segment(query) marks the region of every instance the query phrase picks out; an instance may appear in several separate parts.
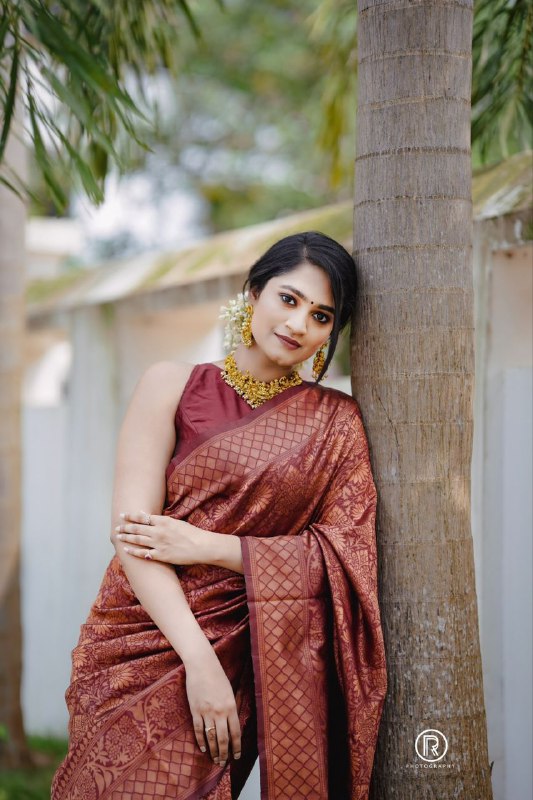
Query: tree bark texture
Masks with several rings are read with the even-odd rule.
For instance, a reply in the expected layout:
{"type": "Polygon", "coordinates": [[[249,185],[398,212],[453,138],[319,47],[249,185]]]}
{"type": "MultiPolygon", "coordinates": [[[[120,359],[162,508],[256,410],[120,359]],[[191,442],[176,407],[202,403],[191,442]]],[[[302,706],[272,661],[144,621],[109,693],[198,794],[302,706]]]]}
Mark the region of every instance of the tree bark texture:
{"type": "Polygon", "coordinates": [[[371,798],[408,800],[485,799],[492,797],[487,741],[470,516],[470,476],[473,424],[474,345],[470,123],[472,0],[360,0],[358,7],[358,90],[354,249],[361,287],[352,332],[352,389],[362,411],[369,438],[378,494],[377,536],[380,567],[380,595],[390,683],[375,758],[371,798]],[[415,741],[427,728],[445,735],[449,747],[444,755],[443,739],[426,761],[415,751],[415,741]]]}
{"type": "MultiPolygon", "coordinates": [[[[22,430],[21,425],[22,385],[24,352],[25,313],[24,300],[25,278],[24,262],[25,246],[24,242],[26,211],[25,204],[10,190],[0,183],[0,727],[0,766],[4,768],[26,766],[30,763],[24,732],[21,705],[22,643],[20,603],[21,471],[22,430]]],[[[20,176],[25,174],[25,148],[20,140],[21,132],[17,116],[5,152],[5,160],[20,176]]]]}

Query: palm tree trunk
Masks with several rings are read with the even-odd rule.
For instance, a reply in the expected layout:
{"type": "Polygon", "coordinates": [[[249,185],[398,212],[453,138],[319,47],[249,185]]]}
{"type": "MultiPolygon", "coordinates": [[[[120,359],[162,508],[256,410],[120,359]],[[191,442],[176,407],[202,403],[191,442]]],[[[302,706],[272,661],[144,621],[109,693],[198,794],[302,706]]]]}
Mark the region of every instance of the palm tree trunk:
{"type": "Polygon", "coordinates": [[[358,262],[361,288],[352,341],[352,389],[360,404],[368,432],[379,499],[377,529],[380,565],[380,593],[390,686],[383,713],[375,760],[371,796],[375,798],[472,798],[486,800],[492,797],[484,704],[470,516],[470,489],[474,364],[470,118],[472,0],[367,0],[359,2],[358,31],[359,86],[358,91],[354,256],[358,262]]]}
{"type": "MultiPolygon", "coordinates": [[[[0,768],[27,766],[30,761],[24,733],[21,704],[22,641],[20,611],[21,464],[21,396],[25,321],[24,298],[24,241],[26,210],[23,202],[11,191],[0,183],[0,625],[0,768]]],[[[14,133],[20,134],[20,125],[13,125],[4,160],[17,171],[18,175],[24,175],[25,149],[14,133]]]]}

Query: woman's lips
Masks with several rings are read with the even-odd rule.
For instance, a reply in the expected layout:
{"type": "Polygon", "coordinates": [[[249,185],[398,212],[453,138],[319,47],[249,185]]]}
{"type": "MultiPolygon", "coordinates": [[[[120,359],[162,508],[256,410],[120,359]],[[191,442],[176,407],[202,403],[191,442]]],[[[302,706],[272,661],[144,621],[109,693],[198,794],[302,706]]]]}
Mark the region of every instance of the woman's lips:
{"type": "Polygon", "coordinates": [[[284,337],[278,334],[274,334],[282,341],[282,343],[290,349],[294,350],[300,347],[300,345],[296,343],[296,344],[292,342],[284,337]]]}

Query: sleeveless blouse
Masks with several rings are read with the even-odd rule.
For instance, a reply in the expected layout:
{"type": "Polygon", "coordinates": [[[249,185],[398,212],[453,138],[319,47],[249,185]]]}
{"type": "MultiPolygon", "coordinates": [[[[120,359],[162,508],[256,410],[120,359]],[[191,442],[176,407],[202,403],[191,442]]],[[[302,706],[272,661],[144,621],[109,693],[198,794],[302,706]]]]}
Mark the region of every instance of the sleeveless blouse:
{"type": "MultiPolygon", "coordinates": [[[[242,418],[254,409],[230,386],[221,377],[222,368],[211,362],[206,362],[194,365],[184,388],[175,415],[176,443],[172,459],[183,452],[191,449],[199,435],[204,435],[217,426],[242,418]]],[[[315,385],[310,381],[303,380],[303,384],[315,385]]]]}

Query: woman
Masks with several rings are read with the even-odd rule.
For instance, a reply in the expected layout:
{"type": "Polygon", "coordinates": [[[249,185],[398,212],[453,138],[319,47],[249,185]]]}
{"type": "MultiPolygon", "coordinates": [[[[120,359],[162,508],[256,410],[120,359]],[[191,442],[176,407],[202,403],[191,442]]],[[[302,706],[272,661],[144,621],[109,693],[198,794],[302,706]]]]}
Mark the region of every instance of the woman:
{"type": "Polygon", "coordinates": [[[73,654],[71,683],[65,696],[70,714],[68,755],[53,779],[52,800],[179,798],[237,799],[259,753],[262,800],[293,798],[351,800],[367,798],[379,722],[387,686],[385,657],[378,602],[375,532],[376,493],[358,403],[344,393],[319,385],[335,350],[339,333],[351,317],[356,288],[354,262],[344,248],[322,233],[308,232],[286,237],[272,246],[252,267],[243,288],[244,307],[230,302],[228,314],[242,339],[222,362],[193,365],[159,362],[146,371],[136,388],[119,434],[112,514],[112,540],[116,549],[73,654]],[[314,381],[302,380],[296,367],[314,354],[314,381]]]}

